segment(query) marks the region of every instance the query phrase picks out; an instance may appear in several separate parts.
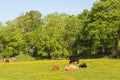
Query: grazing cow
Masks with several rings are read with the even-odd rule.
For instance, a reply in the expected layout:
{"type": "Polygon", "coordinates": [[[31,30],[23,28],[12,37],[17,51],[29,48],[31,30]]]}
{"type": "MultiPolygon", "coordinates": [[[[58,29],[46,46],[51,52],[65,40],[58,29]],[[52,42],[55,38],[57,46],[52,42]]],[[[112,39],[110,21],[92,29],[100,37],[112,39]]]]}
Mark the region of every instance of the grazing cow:
{"type": "Polygon", "coordinates": [[[53,66],[52,70],[57,71],[55,70],[59,70],[59,67],[57,66],[53,66]]]}
{"type": "Polygon", "coordinates": [[[11,60],[11,62],[16,62],[17,61],[15,57],[12,57],[11,60]]]}
{"type": "Polygon", "coordinates": [[[79,68],[73,65],[69,65],[71,66],[66,66],[65,69],[67,71],[73,71],[79,68]]]}
{"type": "Polygon", "coordinates": [[[79,57],[77,56],[75,57],[71,57],[69,63],[70,64],[74,62],[78,62],[76,63],[79,64],[79,57]]]}
{"type": "Polygon", "coordinates": [[[8,63],[12,60],[10,58],[5,58],[4,57],[3,62],[6,62],[8,63]]]}
{"type": "Polygon", "coordinates": [[[87,68],[87,67],[86,63],[83,63],[79,65],[79,68],[87,68]]]}

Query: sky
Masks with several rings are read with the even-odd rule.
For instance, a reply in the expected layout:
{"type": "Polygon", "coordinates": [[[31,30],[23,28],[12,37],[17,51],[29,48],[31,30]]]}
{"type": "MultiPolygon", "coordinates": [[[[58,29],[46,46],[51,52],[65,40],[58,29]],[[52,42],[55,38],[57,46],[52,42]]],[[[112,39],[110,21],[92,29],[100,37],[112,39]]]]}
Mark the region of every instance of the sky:
{"type": "Polygon", "coordinates": [[[92,8],[93,4],[94,3],[98,0],[22,0],[24,1],[20,0],[0,0],[0,22],[4,22],[3,23],[9,20],[13,20],[19,16],[23,13],[24,13],[31,10],[36,10],[40,12],[41,13],[43,17],[51,13],[57,12],[62,13],[66,13],[72,15],[76,15],[80,13],[85,9],[91,10],[90,9],[92,8]]]}

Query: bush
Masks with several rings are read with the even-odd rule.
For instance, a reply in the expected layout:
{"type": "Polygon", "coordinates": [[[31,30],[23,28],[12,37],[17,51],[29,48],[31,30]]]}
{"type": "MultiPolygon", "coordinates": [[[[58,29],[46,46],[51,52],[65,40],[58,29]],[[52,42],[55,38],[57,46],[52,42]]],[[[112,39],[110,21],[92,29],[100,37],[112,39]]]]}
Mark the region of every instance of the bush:
{"type": "Polygon", "coordinates": [[[13,55],[13,53],[11,52],[3,52],[2,55],[3,58],[12,57],[13,55]]]}

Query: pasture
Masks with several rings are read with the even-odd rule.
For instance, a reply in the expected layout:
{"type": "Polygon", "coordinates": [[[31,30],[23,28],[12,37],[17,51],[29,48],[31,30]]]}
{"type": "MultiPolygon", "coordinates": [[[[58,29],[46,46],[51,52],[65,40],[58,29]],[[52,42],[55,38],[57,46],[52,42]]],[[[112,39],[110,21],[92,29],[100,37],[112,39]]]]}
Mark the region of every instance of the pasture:
{"type": "MultiPolygon", "coordinates": [[[[86,68],[80,68],[74,71],[66,71],[65,72],[64,67],[69,65],[69,61],[67,60],[41,60],[35,61],[19,62],[14,62],[6,63],[0,62],[0,80],[120,80],[120,75],[119,77],[120,71],[120,60],[114,59],[82,59],[81,58],[80,63],[86,62],[86,63],[88,67],[86,68]],[[52,71],[52,67],[55,65],[56,65],[60,68],[59,69],[58,71],[52,71]]],[[[79,66],[78,64],[74,63],[73,63],[74,65],[79,66]]]]}

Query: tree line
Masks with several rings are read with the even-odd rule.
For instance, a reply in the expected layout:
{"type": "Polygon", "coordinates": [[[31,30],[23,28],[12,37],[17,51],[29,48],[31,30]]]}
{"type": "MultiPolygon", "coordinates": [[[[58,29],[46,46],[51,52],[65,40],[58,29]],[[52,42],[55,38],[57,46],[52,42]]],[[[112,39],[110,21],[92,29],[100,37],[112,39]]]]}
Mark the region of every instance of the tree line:
{"type": "Polygon", "coordinates": [[[90,11],[86,9],[82,12],[77,15],[71,15],[64,13],[59,13],[57,12],[49,14],[42,18],[42,14],[38,11],[32,10],[22,14],[13,20],[8,21],[7,20],[6,25],[2,25],[2,23],[0,23],[0,53],[2,57],[8,57],[15,56],[21,54],[28,54],[35,57],[39,57],[42,59],[46,58],[47,59],[48,59],[68,58],[72,55],[77,55],[81,57],[82,58],[94,58],[107,56],[111,57],[118,58],[120,57],[120,48],[119,46],[120,42],[119,37],[120,39],[120,1],[118,0],[101,0],[94,3],[92,8],[90,11]]]}

